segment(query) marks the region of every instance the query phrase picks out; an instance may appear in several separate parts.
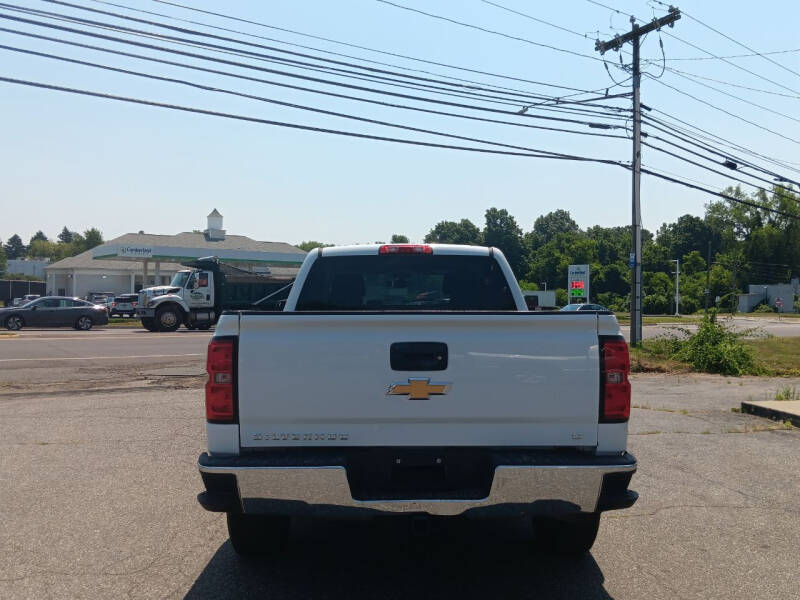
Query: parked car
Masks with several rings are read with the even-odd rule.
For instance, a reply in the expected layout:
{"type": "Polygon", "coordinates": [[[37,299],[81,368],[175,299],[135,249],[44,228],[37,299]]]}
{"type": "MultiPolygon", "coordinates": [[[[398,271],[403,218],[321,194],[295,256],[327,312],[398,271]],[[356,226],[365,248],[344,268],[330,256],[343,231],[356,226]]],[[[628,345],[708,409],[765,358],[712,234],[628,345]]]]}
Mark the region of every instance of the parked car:
{"type": "Polygon", "coordinates": [[[0,324],[13,331],[28,327],[57,327],[62,326],[73,327],[79,330],[89,330],[95,325],[104,325],[108,323],[108,316],[106,310],[102,307],[78,298],[55,296],[37,298],[23,306],[0,309],[0,324]]]}
{"type": "Polygon", "coordinates": [[[127,316],[132,317],[136,316],[136,311],[138,303],[138,294],[122,294],[113,299],[110,305],[109,316],[127,316]]]}
{"type": "Polygon", "coordinates": [[[573,303],[565,306],[560,309],[562,311],[603,311],[612,312],[607,308],[603,306],[598,304],[584,303],[573,303]]]}
{"type": "Polygon", "coordinates": [[[14,298],[11,306],[22,306],[31,301],[36,299],[41,296],[38,294],[27,294],[20,298],[14,298]]]}

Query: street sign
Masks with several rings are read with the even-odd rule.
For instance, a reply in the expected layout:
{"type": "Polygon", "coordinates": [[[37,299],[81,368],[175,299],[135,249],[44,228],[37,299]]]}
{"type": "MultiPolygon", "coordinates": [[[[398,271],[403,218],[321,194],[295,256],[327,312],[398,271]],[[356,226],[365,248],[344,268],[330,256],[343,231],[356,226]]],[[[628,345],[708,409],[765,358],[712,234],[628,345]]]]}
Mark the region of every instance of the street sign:
{"type": "Polygon", "coordinates": [[[633,269],[636,265],[636,257],[635,253],[631,252],[629,256],[629,267],[633,269]]]}
{"type": "Polygon", "coordinates": [[[568,270],[568,298],[570,302],[579,302],[577,301],[589,302],[590,283],[589,279],[590,273],[589,265],[569,265],[568,270]]]}

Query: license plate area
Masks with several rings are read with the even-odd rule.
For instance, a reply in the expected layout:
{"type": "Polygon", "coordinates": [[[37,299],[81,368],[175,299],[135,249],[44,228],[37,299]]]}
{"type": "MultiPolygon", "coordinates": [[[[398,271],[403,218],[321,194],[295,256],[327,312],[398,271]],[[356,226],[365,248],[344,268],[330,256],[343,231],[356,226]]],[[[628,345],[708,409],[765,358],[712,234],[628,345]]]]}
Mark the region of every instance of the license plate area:
{"type": "Polygon", "coordinates": [[[418,450],[414,449],[380,448],[373,449],[361,456],[349,458],[346,468],[352,498],[361,501],[440,499],[478,500],[487,497],[490,491],[494,472],[494,467],[487,453],[478,450],[451,448],[418,450]]]}

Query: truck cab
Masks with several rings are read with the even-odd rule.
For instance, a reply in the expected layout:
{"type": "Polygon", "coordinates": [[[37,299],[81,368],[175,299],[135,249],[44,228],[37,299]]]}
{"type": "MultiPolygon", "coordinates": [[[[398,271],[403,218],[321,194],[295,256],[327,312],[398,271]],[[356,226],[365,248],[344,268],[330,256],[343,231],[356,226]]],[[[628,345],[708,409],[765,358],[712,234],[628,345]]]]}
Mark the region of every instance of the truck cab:
{"type": "Polygon", "coordinates": [[[186,269],[177,272],[168,286],[156,286],[142,289],[139,294],[137,314],[146,328],[151,331],[173,331],[179,328],[182,323],[189,329],[208,329],[215,321],[216,314],[214,310],[215,299],[214,272],[210,270],[186,269]]]}

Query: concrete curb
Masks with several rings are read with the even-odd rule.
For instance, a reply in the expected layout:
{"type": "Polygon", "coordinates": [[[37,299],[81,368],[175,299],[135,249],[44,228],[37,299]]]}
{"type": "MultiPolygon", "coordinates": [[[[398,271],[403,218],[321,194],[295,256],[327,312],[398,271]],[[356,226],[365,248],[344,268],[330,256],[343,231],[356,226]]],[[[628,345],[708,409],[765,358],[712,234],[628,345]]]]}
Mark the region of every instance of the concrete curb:
{"type": "Polygon", "coordinates": [[[775,420],[784,421],[788,420],[796,427],[800,427],[800,410],[797,410],[797,406],[800,402],[794,401],[768,401],[764,402],[741,402],[741,412],[775,420]],[[774,406],[777,404],[785,404],[786,408],[774,406]]]}

